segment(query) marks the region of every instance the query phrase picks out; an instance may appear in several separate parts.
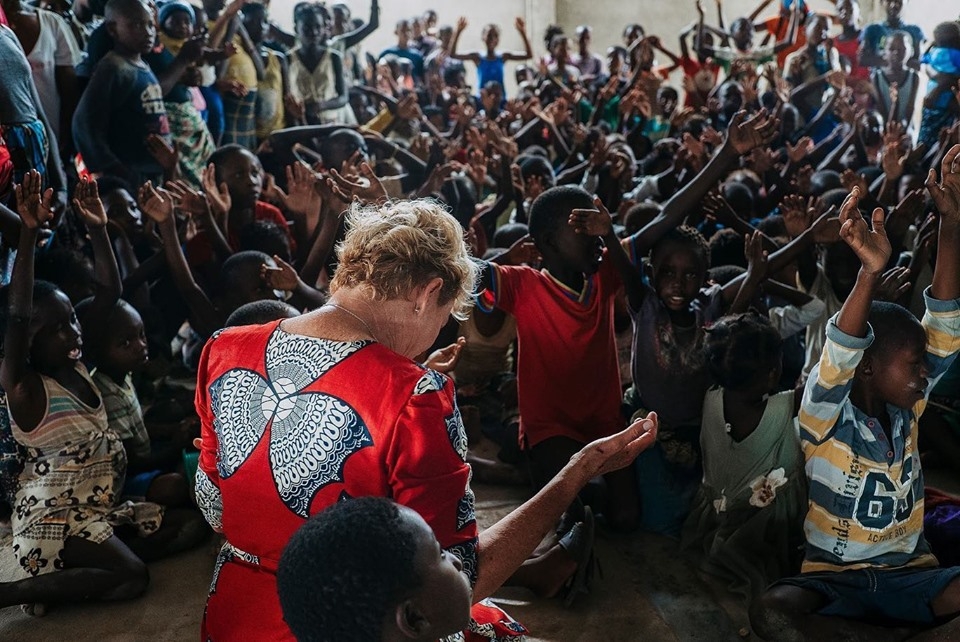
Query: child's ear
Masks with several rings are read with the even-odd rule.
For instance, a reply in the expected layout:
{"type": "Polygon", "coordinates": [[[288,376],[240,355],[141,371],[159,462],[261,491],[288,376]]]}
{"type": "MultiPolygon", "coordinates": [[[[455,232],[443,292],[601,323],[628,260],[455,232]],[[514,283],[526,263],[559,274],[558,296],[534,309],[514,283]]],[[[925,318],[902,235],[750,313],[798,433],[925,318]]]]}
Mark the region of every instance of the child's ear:
{"type": "Polygon", "coordinates": [[[863,380],[869,380],[874,375],[875,365],[872,355],[865,354],[858,365],[855,372],[855,376],[863,380]]]}
{"type": "Polygon", "coordinates": [[[654,279],[654,269],[651,263],[648,261],[643,263],[643,273],[651,283],[654,279]]]}
{"type": "Polygon", "coordinates": [[[397,629],[406,638],[413,640],[417,640],[422,639],[425,633],[430,627],[429,623],[425,616],[416,604],[411,600],[406,600],[395,606],[395,622],[397,629]]]}

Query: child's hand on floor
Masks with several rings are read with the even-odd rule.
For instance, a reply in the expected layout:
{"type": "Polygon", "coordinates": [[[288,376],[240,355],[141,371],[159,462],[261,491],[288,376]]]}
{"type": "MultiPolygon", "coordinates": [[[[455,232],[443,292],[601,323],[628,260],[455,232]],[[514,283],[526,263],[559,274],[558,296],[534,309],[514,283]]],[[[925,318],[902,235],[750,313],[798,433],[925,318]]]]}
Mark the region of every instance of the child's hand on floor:
{"type": "Polygon", "coordinates": [[[872,214],[873,228],[872,232],[858,209],[860,194],[859,189],[855,188],[845,200],[840,209],[840,219],[841,223],[840,236],[850,247],[861,261],[862,270],[870,274],[878,275],[884,271],[892,251],[885,229],[885,214],[883,208],[876,208],[872,214]]]}
{"type": "Polygon", "coordinates": [[[53,201],[53,188],[42,191],[42,175],[34,169],[32,169],[24,175],[22,183],[15,186],[15,193],[17,204],[17,210],[23,224],[27,229],[34,230],[43,227],[54,218],[53,201]]]}
{"type": "Polygon", "coordinates": [[[948,151],[941,164],[941,178],[938,184],[935,168],[930,168],[926,182],[926,186],[936,207],[942,218],[941,225],[945,222],[955,225],[960,225],[960,145],[954,145],[948,151]]]}
{"type": "Polygon", "coordinates": [[[172,195],[162,188],[156,189],[149,180],[139,189],[138,200],[141,210],[147,214],[149,218],[159,224],[161,224],[173,218],[174,206],[174,200],[172,195]]]}
{"type": "Polygon", "coordinates": [[[599,236],[604,237],[611,233],[612,229],[612,219],[608,211],[599,197],[594,197],[594,204],[597,209],[584,209],[578,208],[571,211],[568,222],[574,229],[578,233],[593,236],[599,236]]]}
{"type": "Polygon", "coordinates": [[[101,228],[107,226],[108,218],[102,202],[99,196],[97,183],[83,176],[75,189],[73,197],[73,205],[76,212],[81,217],[88,228],[101,228]]]}

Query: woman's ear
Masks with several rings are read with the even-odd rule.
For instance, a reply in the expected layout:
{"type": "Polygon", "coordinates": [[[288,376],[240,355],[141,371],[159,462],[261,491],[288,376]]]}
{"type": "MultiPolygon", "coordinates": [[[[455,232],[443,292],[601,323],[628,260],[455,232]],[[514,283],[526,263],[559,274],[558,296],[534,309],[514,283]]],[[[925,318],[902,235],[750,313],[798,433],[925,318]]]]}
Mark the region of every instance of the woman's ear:
{"type": "Polygon", "coordinates": [[[444,283],[440,277],[436,277],[414,290],[414,303],[416,312],[426,310],[428,305],[438,305],[440,293],[444,283]]]}
{"type": "Polygon", "coordinates": [[[430,627],[428,621],[425,616],[412,600],[406,600],[395,606],[395,621],[396,627],[403,637],[412,640],[421,640],[430,627]]]}

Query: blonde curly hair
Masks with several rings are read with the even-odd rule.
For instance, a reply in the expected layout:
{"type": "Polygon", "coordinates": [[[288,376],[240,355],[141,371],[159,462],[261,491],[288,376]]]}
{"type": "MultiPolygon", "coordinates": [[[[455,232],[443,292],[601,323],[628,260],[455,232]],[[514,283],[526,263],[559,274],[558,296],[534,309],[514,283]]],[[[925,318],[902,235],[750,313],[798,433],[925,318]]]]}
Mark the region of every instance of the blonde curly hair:
{"type": "Polygon", "coordinates": [[[405,297],[415,288],[438,276],[443,282],[439,299],[440,304],[454,301],[452,313],[455,318],[463,320],[471,307],[479,269],[470,257],[461,225],[435,200],[421,199],[388,202],[382,205],[366,207],[355,204],[347,216],[347,234],[337,248],[339,263],[330,287],[332,293],[341,287],[369,288],[378,301],[405,297]]]}

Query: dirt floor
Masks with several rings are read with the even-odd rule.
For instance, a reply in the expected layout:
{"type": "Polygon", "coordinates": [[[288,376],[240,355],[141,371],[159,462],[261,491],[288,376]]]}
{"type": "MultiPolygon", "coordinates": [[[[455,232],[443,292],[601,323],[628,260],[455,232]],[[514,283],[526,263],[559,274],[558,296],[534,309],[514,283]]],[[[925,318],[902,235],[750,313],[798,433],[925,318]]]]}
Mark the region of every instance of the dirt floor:
{"type": "MultiPolygon", "coordinates": [[[[495,599],[531,631],[531,640],[544,642],[695,641],[723,642],[757,637],[751,636],[743,606],[719,587],[704,582],[686,560],[679,555],[676,543],[664,538],[645,534],[611,535],[598,528],[597,551],[605,577],[597,579],[590,595],[584,596],[569,610],[564,610],[558,600],[537,600],[520,589],[504,590],[495,599]]],[[[146,595],[137,601],[118,604],[92,604],[54,609],[43,618],[28,617],[17,607],[0,610],[0,639],[22,642],[148,640],[152,642],[196,640],[216,549],[215,541],[198,550],[151,566],[151,585],[146,595]]],[[[525,500],[526,494],[523,488],[476,485],[477,511],[481,526],[488,525],[525,500]]],[[[0,550],[0,581],[13,578],[13,558],[8,540],[0,550]]],[[[934,484],[954,492],[960,490],[958,484],[931,479],[934,484]]]]}

